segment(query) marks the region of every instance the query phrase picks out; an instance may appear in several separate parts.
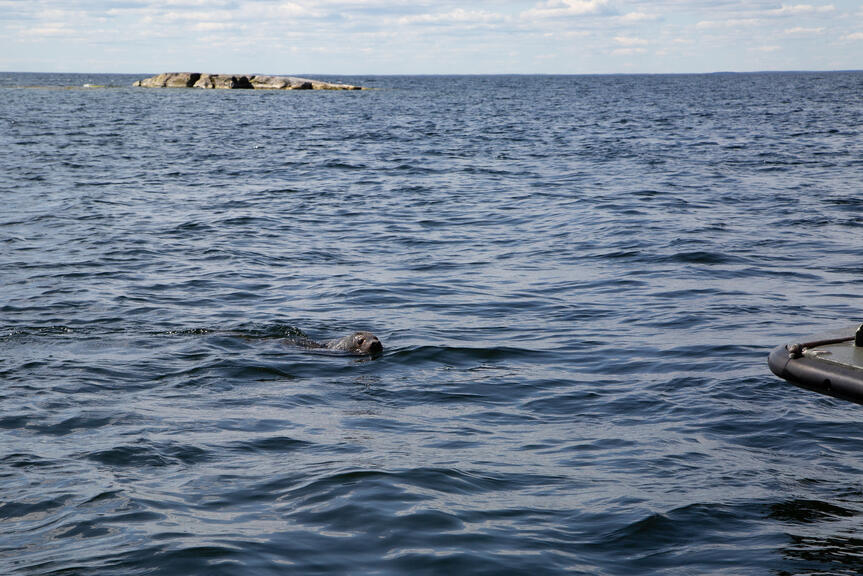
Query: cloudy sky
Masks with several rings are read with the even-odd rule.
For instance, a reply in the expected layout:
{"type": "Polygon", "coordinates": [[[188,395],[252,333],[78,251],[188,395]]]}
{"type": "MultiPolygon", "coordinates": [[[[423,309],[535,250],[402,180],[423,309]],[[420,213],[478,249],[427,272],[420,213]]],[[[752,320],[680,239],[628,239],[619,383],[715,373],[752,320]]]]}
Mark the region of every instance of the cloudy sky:
{"type": "Polygon", "coordinates": [[[0,71],[130,72],[134,73],[182,70],[287,74],[608,73],[863,69],[863,0],[807,0],[784,3],[765,0],[478,0],[471,3],[441,0],[0,0],[0,71]]]}

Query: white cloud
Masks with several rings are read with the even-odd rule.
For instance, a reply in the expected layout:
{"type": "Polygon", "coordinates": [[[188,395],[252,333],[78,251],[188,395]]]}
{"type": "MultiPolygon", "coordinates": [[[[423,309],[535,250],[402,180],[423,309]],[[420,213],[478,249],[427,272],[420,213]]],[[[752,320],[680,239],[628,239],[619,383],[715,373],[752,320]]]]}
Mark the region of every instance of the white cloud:
{"type": "Polygon", "coordinates": [[[233,25],[228,23],[222,22],[198,22],[191,28],[196,31],[217,31],[222,30],[229,29],[233,27],[233,25]]]}
{"type": "Polygon", "coordinates": [[[637,37],[615,36],[614,41],[618,44],[628,47],[637,46],[643,46],[648,44],[648,41],[637,37]]]}
{"type": "Polygon", "coordinates": [[[632,55],[643,54],[648,51],[642,47],[637,48],[621,48],[611,51],[611,55],[616,56],[627,56],[632,55]]]}
{"type": "Polygon", "coordinates": [[[234,12],[226,10],[220,11],[177,11],[165,13],[159,16],[158,20],[165,22],[205,21],[220,21],[224,22],[233,20],[235,16],[234,12]]]}
{"type": "Polygon", "coordinates": [[[615,36],[613,39],[615,43],[622,47],[611,50],[610,54],[614,56],[629,56],[647,53],[647,49],[645,47],[648,43],[648,41],[642,38],[626,36],[615,36]]]}
{"type": "Polygon", "coordinates": [[[215,5],[220,6],[224,6],[229,3],[224,0],[161,0],[161,2],[153,2],[150,4],[162,4],[166,6],[189,7],[204,7],[209,6],[211,7],[215,5]]]}
{"type": "Polygon", "coordinates": [[[849,40],[854,41],[863,40],[863,32],[856,32],[843,36],[842,39],[845,40],[849,40]]]}
{"type": "Polygon", "coordinates": [[[768,11],[768,14],[775,15],[794,15],[820,13],[828,13],[835,10],[835,6],[833,4],[818,6],[807,4],[800,4],[796,5],[783,5],[777,9],[768,11]]]}
{"type": "Polygon", "coordinates": [[[65,19],[79,13],[73,12],[68,10],[55,8],[46,8],[36,13],[35,16],[38,19],[65,19]]]}
{"type": "Polygon", "coordinates": [[[609,0],[548,0],[523,13],[523,16],[530,18],[534,17],[547,18],[588,15],[599,14],[609,12],[609,0]]]}
{"type": "Polygon", "coordinates": [[[42,26],[30,27],[21,31],[21,35],[25,37],[37,38],[42,37],[54,37],[71,35],[73,31],[62,23],[49,23],[42,26]]]}
{"type": "Polygon", "coordinates": [[[397,23],[402,25],[419,24],[445,24],[449,23],[460,24],[486,24],[504,21],[505,17],[499,14],[482,11],[470,11],[458,8],[450,12],[434,14],[430,13],[405,16],[398,18],[397,23]]]}
{"type": "Polygon", "coordinates": [[[747,18],[743,19],[711,20],[700,21],[696,24],[696,28],[700,30],[713,29],[731,28],[752,27],[760,25],[763,21],[757,18],[747,18]]]}
{"type": "Polygon", "coordinates": [[[237,11],[239,19],[257,21],[279,19],[312,18],[318,18],[326,16],[327,12],[316,7],[313,2],[311,6],[305,6],[301,4],[293,2],[280,2],[274,5],[269,3],[247,2],[243,2],[237,11]]]}
{"type": "Polygon", "coordinates": [[[280,22],[285,23],[293,19],[309,17],[320,17],[323,12],[294,2],[256,2],[245,0],[234,3],[223,1],[197,0],[159,0],[141,4],[133,4],[109,9],[105,13],[113,17],[130,16],[147,18],[152,22],[215,21],[245,21],[263,26],[280,22]]]}
{"type": "Polygon", "coordinates": [[[623,22],[630,23],[634,23],[646,21],[657,20],[658,16],[657,15],[649,14],[642,12],[632,12],[625,14],[619,18],[623,22]]]}
{"type": "Polygon", "coordinates": [[[798,26],[793,28],[787,29],[784,32],[785,35],[792,36],[805,36],[818,35],[823,33],[825,29],[824,27],[819,27],[807,28],[798,26]]]}

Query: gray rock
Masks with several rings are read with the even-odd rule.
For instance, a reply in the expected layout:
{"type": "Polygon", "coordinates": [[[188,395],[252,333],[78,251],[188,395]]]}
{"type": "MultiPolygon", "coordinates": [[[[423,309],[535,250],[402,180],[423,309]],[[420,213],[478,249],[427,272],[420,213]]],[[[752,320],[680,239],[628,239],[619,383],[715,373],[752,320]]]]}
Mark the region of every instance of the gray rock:
{"type": "Polygon", "coordinates": [[[156,76],[136,81],[133,85],[138,87],[159,88],[186,88],[191,87],[209,89],[257,89],[280,90],[360,90],[364,87],[342,84],[338,84],[288,76],[247,75],[206,74],[196,73],[163,73],[156,76]]]}
{"type": "Polygon", "coordinates": [[[248,77],[244,76],[225,75],[213,74],[202,74],[193,87],[197,88],[214,89],[252,89],[253,87],[248,77]]]}
{"type": "Polygon", "coordinates": [[[250,80],[254,89],[267,89],[271,90],[276,89],[291,89],[291,83],[289,77],[260,75],[261,76],[252,76],[250,80]]]}
{"type": "Polygon", "coordinates": [[[202,75],[198,73],[163,73],[156,76],[138,81],[134,83],[135,86],[148,87],[165,87],[174,88],[183,87],[181,88],[192,87],[202,75]]]}
{"type": "Polygon", "coordinates": [[[195,88],[199,88],[212,89],[217,88],[216,81],[217,76],[212,74],[202,74],[193,86],[195,88]]]}

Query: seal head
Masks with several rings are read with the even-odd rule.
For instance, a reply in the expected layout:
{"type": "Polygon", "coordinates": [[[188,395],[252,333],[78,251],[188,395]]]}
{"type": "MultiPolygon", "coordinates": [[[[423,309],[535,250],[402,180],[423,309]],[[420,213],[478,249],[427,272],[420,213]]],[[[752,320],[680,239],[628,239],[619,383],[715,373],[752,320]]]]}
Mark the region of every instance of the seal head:
{"type": "Polygon", "coordinates": [[[325,348],[336,351],[340,351],[363,355],[377,355],[381,353],[383,349],[381,342],[374,334],[364,331],[359,331],[347,336],[325,343],[325,348]]]}

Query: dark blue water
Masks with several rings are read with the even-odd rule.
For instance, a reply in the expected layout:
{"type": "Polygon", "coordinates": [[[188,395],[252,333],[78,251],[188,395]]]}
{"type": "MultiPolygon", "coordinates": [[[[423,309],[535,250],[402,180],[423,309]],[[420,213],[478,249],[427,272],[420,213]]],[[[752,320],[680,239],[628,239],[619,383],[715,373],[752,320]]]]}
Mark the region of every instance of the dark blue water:
{"type": "Polygon", "coordinates": [[[770,374],[765,361],[770,348],[801,336],[863,321],[863,73],[599,77],[334,77],[376,88],[362,93],[153,90],[129,88],[140,77],[0,74],[0,573],[22,575],[355,574],[849,574],[863,571],[863,414],[860,407],[790,387],[770,374]],[[322,340],[357,329],[375,331],[386,347],[379,359],[319,355],[289,343],[301,333],[322,340]]]}

